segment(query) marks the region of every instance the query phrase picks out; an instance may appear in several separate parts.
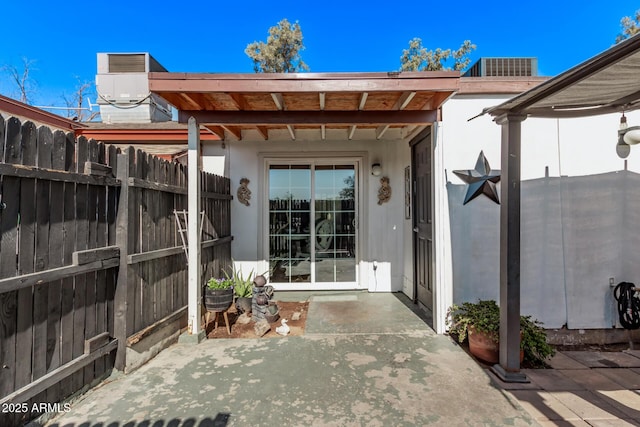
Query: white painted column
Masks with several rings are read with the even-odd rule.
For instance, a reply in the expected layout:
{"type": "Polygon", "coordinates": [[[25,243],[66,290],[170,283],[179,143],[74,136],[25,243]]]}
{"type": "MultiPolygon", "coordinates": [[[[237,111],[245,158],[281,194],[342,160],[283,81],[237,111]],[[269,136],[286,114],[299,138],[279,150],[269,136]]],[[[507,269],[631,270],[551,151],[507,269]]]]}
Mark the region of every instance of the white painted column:
{"type": "Polygon", "coordinates": [[[434,279],[433,328],[439,334],[444,334],[446,330],[446,312],[453,302],[453,293],[451,240],[449,206],[445,165],[444,128],[441,122],[435,122],[432,128],[432,145],[433,149],[432,164],[433,188],[432,188],[435,224],[433,232],[435,245],[434,252],[434,279]]]}
{"type": "Polygon", "coordinates": [[[201,235],[199,227],[201,207],[201,189],[199,165],[200,142],[199,127],[195,119],[191,116],[188,121],[188,329],[190,334],[199,335],[201,331],[202,272],[200,259],[201,235]]]}

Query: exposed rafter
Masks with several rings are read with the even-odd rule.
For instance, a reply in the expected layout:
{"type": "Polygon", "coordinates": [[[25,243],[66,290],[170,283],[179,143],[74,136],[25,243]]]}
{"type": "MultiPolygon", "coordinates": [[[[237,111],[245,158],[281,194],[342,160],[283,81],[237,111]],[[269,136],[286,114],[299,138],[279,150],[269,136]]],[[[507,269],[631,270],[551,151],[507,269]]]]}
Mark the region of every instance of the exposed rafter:
{"type": "Polygon", "coordinates": [[[242,140],[242,135],[241,128],[240,128],[236,126],[222,125],[222,128],[234,136],[237,140],[242,140]]]}
{"type": "Polygon", "coordinates": [[[326,96],[324,92],[320,92],[319,95],[319,102],[320,110],[324,110],[325,108],[325,100],[326,96]]]}
{"type": "Polygon", "coordinates": [[[220,139],[225,140],[225,132],[223,127],[222,126],[210,125],[202,125],[205,127],[210,131],[219,137],[220,139]]]}
{"type": "Polygon", "coordinates": [[[386,132],[389,129],[390,125],[382,125],[384,126],[379,126],[376,130],[376,139],[381,139],[382,137],[386,132]]]}
{"type": "Polygon", "coordinates": [[[236,106],[238,110],[243,110],[247,109],[247,104],[244,98],[241,94],[235,93],[229,93],[227,94],[226,94],[235,105],[236,106]]]}
{"type": "Polygon", "coordinates": [[[349,129],[348,135],[348,139],[350,140],[352,139],[356,129],[357,129],[357,126],[351,126],[349,129]]]}
{"type": "Polygon", "coordinates": [[[268,130],[266,127],[262,126],[256,126],[256,128],[258,132],[262,137],[264,140],[268,140],[268,130]]]}
{"type": "Polygon", "coordinates": [[[292,140],[294,140],[296,139],[295,130],[293,126],[291,125],[287,125],[287,129],[290,135],[292,140]]]}
{"type": "Polygon", "coordinates": [[[368,96],[368,92],[363,92],[361,95],[358,108],[359,110],[363,110],[367,100],[368,96]]]}
{"type": "Polygon", "coordinates": [[[281,111],[285,109],[285,106],[284,99],[281,93],[271,93],[271,96],[277,109],[281,111]]]}
{"type": "Polygon", "coordinates": [[[403,110],[411,101],[415,96],[417,92],[411,91],[413,92],[405,92],[401,95],[392,108],[394,110],[403,110]]]}
{"type": "Polygon", "coordinates": [[[321,139],[324,140],[326,139],[326,127],[323,123],[323,125],[321,125],[321,139]]]}
{"type": "MultiPolygon", "coordinates": [[[[177,95],[194,109],[200,109],[201,107],[199,103],[193,98],[189,94],[181,93],[177,95]]],[[[197,98],[197,96],[199,94],[195,94],[197,98]]]]}

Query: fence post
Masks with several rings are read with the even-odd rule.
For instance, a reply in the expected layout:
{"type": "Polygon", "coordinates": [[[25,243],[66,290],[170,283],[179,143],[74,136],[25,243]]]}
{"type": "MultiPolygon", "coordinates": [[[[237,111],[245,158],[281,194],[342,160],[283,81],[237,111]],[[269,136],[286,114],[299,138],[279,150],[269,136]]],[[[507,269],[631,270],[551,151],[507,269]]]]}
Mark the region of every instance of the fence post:
{"type": "Polygon", "coordinates": [[[128,229],[129,221],[129,164],[132,159],[130,156],[130,150],[126,150],[125,152],[117,155],[117,176],[121,184],[116,219],[116,244],[120,250],[120,264],[117,279],[114,300],[114,334],[118,341],[118,345],[114,367],[120,371],[124,371],[126,364],[126,354],[128,330],[130,326],[128,323],[129,302],[134,300],[128,298],[130,291],[130,287],[128,281],[128,269],[127,258],[130,250],[129,243],[128,229]]]}

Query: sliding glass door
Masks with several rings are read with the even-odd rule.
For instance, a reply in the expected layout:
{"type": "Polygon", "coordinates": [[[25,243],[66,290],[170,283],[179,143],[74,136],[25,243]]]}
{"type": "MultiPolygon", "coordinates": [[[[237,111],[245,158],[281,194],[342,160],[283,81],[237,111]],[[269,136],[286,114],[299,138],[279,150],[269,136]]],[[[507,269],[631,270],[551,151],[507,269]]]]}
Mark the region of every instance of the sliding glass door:
{"type": "Polygon", "coordinates": [[[269,263],[272,283],[301,284],[300,288],[318,287],[330,288],[334,285],[356,284],[357,216],[357,172],[355,163],[340,164],[334,163],[317,162],[302,164],[273,163],[269,165],[268,183],[269,195],[269,263]]]}

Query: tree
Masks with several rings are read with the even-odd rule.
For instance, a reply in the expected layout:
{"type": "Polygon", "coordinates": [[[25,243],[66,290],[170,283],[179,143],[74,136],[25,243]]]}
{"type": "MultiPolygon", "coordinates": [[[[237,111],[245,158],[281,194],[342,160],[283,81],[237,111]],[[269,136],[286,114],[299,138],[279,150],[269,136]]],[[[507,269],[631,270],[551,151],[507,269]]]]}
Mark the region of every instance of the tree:
{"type": "Polygon", "coordinates": [[[304,49],[302,32],[300,26],[297,21],[293,25],[285,18],[269,29],[269,35],[266,42],[254,42],[247,45],[245,52],[253,61],[255,72],[272,73],[283,73],[304,71],[308,71],[309,67],[302,60],[299,53],[304,49]]]}
{"type": "Polygon", "coordinates": [[[89,108],[85,107],[84,101],[89,95],[93,93],[93,83],[85,81],[86,82],[81,82],[79,77],[75,76],[78,82],[74,94],[70,97],[64,94],[63,93],[62,97],[67,107],[67,117],[81,122],[93,120],[100,112],[91,112],[89,108]]]}
{"type": "Polygon", "coordinates": [[[21,70],[17,67],[13,65],[6,65],[2,67],[2,70],[9,74],[10,78],[17,86],[19,93],[19,100],[24,103],[30,104],[31,99],[31,95],[34,91],[35,83],[31,77],[29,72],[33,71],[33,64],[36,62],[23,57],[22,59],[23,65],[21,70]]]}
{"type": "Polygon", "coordinates": [[[476,45],[471,43],[472,42],[466,39],[457,50],[448,49],[444,50],[440,48],[433,50],[428,50],[423,46],[421,38],[413,38],[409,43],[409,48],[404,50],[400,58],[401,64],[401,71],[427,71],[450,70],[450,67],[445,67],[445,63],[450,59],[453,59],[453,70],[463,70],[469,65],[470,61],[468,54],[472,51],[476,49],[476,45]]]}
{"type": "Polygon", "coordinates": [[[622,31],[616,38],[616,44],[640,32],[640,10],[637,10],[634,17],[626,16],[621,19],[621,23],[622,31]]]}

